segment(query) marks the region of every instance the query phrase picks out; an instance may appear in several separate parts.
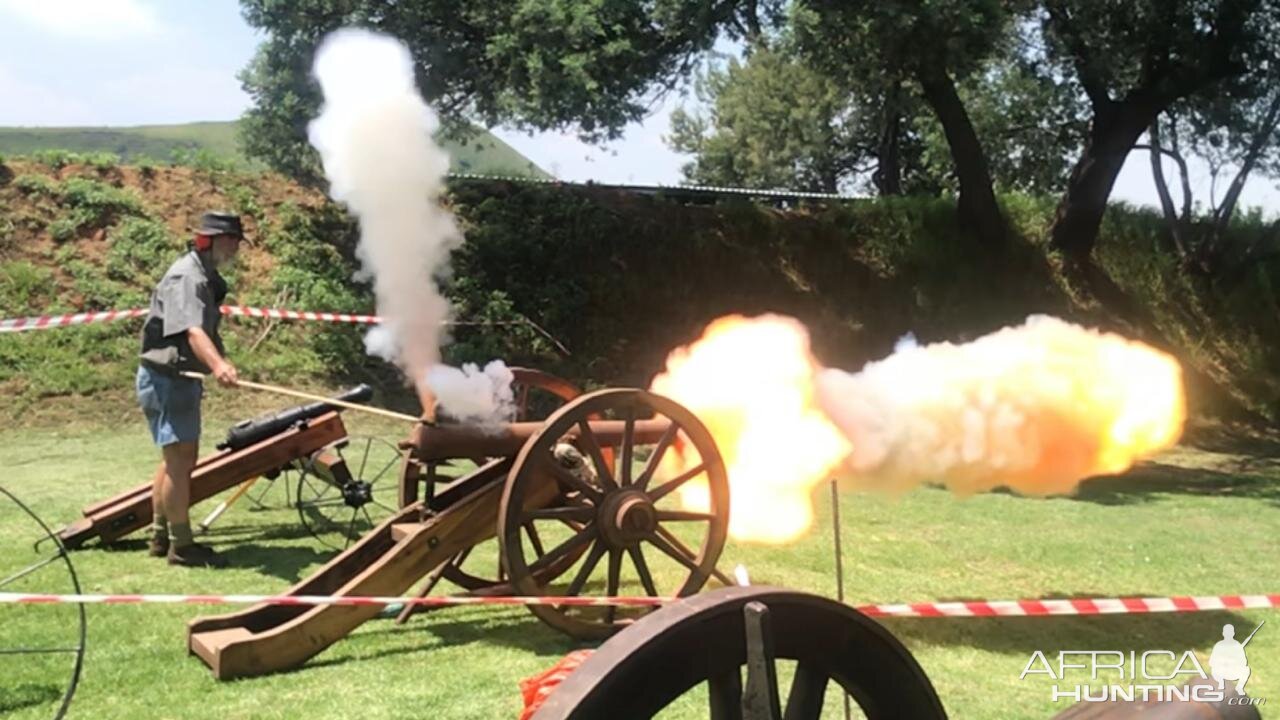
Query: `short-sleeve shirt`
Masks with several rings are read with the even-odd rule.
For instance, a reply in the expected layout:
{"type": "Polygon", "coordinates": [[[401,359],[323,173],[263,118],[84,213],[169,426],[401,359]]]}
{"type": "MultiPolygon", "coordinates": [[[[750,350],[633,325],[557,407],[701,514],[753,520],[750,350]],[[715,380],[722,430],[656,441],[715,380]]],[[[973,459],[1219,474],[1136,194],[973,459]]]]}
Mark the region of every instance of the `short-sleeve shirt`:
{"type": "Polygon", "coordinates": [[[215,268],[193,250],[178,259],[167,271],[152,294],[149,311],[142,332],[141,364],[166,372],[192,371],[206,373],[211,371],[193,354],[186,331],[199,326],[208,335],[220,354],[226,355],[219,333],[221,317],[220,306],[227,293],[227,284],[215,268]]]}

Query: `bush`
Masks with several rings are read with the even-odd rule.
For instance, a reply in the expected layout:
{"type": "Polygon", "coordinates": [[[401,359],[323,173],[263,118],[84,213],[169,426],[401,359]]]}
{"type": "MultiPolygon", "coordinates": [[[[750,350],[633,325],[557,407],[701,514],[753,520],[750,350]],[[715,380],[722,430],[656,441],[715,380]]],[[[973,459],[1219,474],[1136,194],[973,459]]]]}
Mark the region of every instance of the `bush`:
{"type": "Polygon", "coordinates": [[[11,316],[37,314],[43,311],[49,303],[52,289],[54,285],[54,276],[51,270],[26,261],[14,261],[0,265],[0,316],[11,316]]]}
{"type": "Polygon", "coordinates": [[[138,286],[150,287],[157,281],[182,245],[180,241],[172,235],[164,224],[144,218],[127,218],[109,233],[110,243],[106,260],[106,274],[108,278],[138,286]]]}
{"type": "Polygon", "coordinates": [[[13,181],[13,186],[25,194],[30,195],[41,195],[52,196],[56,194],[57,190],[57,184],[47,176],[32,174],[24,174],[16,177],[13,181]]]}
{"type": "Polygon", "coordinates": [[[68,150],[58,149],[42,149],[32,153],[32,159],[36,162],[44,165],[54,170],[60,169],[68,165],[77,164],[83,162],[83,157],[79,154],[68,150]]]}
{"type": "Polygon", "coordinates": [[[101,172],[117,167],[121,161],[120,156],[114,153],[108,152],[92,152],[82,156],[83,163],[101,172]]]}

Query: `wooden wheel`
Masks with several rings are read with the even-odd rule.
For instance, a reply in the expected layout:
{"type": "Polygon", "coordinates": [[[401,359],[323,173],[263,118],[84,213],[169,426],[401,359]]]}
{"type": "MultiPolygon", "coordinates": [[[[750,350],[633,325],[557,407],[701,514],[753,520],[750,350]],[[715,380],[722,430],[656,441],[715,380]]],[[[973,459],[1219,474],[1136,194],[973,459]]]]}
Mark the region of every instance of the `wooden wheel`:
{"type": "Polygon", "coordinates": [[[658,716],[666,708],[679,706],[687,716],[690,708],[702,705],[712,720],[741,720],[745,718],[781,718],[800,720],[836,717],[845,692],[870,720],[897,718],[940,720],[947,717],[931,682],[907,649],[882,626],[846,605],[805,593],[765,587],[731,587],[664,607],[601,646],[549,696],[533,720],[644,719],[658,716]]]}
{"type": "MultiPolygon", "coordinates": [[[[729,500],[726,470],[711,435],[691,412],[668,398],[637,389],[610,389],[584,395],[551,415],[543,429],[525,444],[510,471],[500,507],[498,533],[508,576],[515,592],[520,595],[575,596],[590,588],[594,594],[617,595],[626,587],[626,595],[683,596],[697,592],[713,574],[727,535],[729,500]],[[681,509],[677,490],[694,481],[705,484],[708,507],[704,513],[681,509]],[[569,442],[586,458],[594,478],[591,482],[564,466],[562,447],[569,442]],[[545,483],[556,483],[561,503],[540,507],[529,498],[546,495],[545,483]],[[574,559],[561,575],[569,582],[544,581],[542,570],[564,565],[569,557],[574,559]],[[676,460],[672,447],[678,445],[683,464],[673,471],[667,461],[676,460]],[[537,528],[537,536],[531,536],[528,527],[537,528]]],[[[604,638],[649,612],[646,608],[534,606],[530,609],[547,623],[581,640],[604,638]]]]}

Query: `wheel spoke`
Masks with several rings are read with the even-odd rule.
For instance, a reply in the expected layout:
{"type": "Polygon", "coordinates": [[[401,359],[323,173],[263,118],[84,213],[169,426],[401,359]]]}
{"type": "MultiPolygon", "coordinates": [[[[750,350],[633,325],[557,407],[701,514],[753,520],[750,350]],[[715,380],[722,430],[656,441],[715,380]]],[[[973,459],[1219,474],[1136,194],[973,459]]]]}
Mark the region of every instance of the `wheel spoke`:
{"type": "Polygon", "coordinates": [[[603,542],[596,542],[592,546],[583,564],[565,591],[565,596],[575,596],[579,595],[606,549],[603,542]]]}
{"type": "Polygon", "coordinates": [[[810,663],[801,662],[796,669],[790,688],[783,720],[819,720],[822,713],[828,679],[826,674],[810,663]]]}
{"type": "Polygon", "coordinates": [[[82,648],[76,647],[72,648],[26,648],[0,649],[0,655],[35,654],[75,653],[80,652],[82,648]]]}
{"type": "Polygon", "coordinates": [[[671,422],[663,433],[648,460],[644,469],[635,484],[639,490],[644,491],[653,477],[664,455],[673,442],[679,429],[677,423],[671,422]]]}
{"type": "Polygon", "coordinates": [[[535,520],[555,520],[575,522],[589,522],[597,512],[590,506],[561,506],[527,511],[523,514],[523,520],[530,523],[535,520]]]}
{"type": "Polygon", "coordinates": [[[598,501],[602,498],[601,492],[596,488],[562,465],[553,456],[548,453],[544,462],[548,465],[552,473],[558,481],[577,490],[586,496],[598,501]]]}
{"type": "Polygon", "coordinates": [[[710,513],[683,511],[655,510],[655,516],[658,521],[684,521],[707,522],[712,521],[715,516],[710,513]]]}
{"type": "Polygon", "coordinates": [[[695,572],[699,572],[700,568],[690,552],[687,554],[680,549],[678,542],[674,545],[661,535],[662,529],[660,526],[658,532],[650,535],[647,540],[665,554],[690,570],[695,572]]]}
{"type": "Polygon", "coordinates": [[[558,561],[576,551],[596,537],[596,529],[593,523],[589,523],[574,535],[562,542],[536,561],[528,566],[529,571],[539,571],[547,567],[551,567],[558,561]]]}
{"type": "Polygon", "coordinates": [[[691,479],[703,473],[708,469],[706,463],[700,463],[692,469],[686,471],[675,478],[665,483],[649,493],[650,500],[655,504],[676,489],[691,479]]]}
{"type": "Polygon", "coordinates": [[[632,481],[632,459],[634,448],[635,422],[636,410],[634,405],[629,405],[626,411],[624,430],[621,449],[621,464],[618,475],[618,483],[624,487],[630,485],[632,481]]]}
{"type": "Polygon", "coordinates": [[[365,445],[359,470],[356,476],[359,479],[364,477],[364,471],[366,467],[370,450],[373,442],[371,437],[365,439],[365,445]]]}
{"type": "Polygon", "coordinates": [[[617,489],[617,485],[607,464],[604,459],[602,450],[587,419],[580,419],[578,425],[580,431],[578,438],[585,447],[596,469],[598,478],[602,486],[609,489],[617,489]]]}
{"type": "MultiPolygon", "coordinates": [[[[619,590],[621,569],[622,553],[621,549],[610,549],[606,593],[606,597],[616,597],[619,590]]],[[[606,624],[613,624],[616,618],[617,606],[612,604],[606,606],[605,619],[606,624]]]]}
{"type": "MultiPolygon", "coordinates": [[[[389,469],[397,463],[401,458],[398,455],[391,458],[386,465],[383,466],[376,474],[366,481],[370,484],[372,484],[383,476],[386,472],[389,469]]],[[[363,477],[359,477],[356,479],[363,479],[363,477]]]]}
{"type": "Polygon", "coordinates": [[[530,385],[526,384],[521,384],[519,394],[519,398],[517,404],[515,421],[521,421],[528,418],[528,401],[530,389],[530,385]]]}
{"type": "Polygon", "coordinates": [[[1,588],[46,566],[64,557],[60,551],[58,554],[45,559],[29,566],[19,571],[0,581],[0,588],[1,588]]]}
{"type": "Polygon", "coordinates": [[[707,681],[709,694],[711,720],[742,720],[742,684],[739,668],[735,666],[726,672],[709,677],[707,681]]]}
{"type": "Polygon", "coordinates": [[[545,555],[545,551],[542,544],[539,534],[534,523],[530,520],[523,525],[524,528],[529,537],[531,545],[538,557],[545,555]]]}
{"type": "Polygon", "coordinates": [[[350,523],[349,522],[346,534],[348,540],[353,536],[355,524],[358,516],[359,509],[355,508],[353,511],[350,523]]]}
{"type": "Polygon", "coordinates": [[[642,545],[638,544],[629,547],[628,552],[631,557],[642,584],[647,595],[654,597],[659,595],[643,553],[643,549],[642,545]]]}

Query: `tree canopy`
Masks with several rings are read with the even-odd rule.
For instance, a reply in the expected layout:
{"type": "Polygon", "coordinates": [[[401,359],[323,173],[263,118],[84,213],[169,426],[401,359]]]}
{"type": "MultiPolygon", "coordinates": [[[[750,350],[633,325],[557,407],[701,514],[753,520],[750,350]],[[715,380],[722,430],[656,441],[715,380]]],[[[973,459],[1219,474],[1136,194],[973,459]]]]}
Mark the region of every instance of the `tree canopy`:
{"type": "MultiPolygon", "coordinates": [[[[832,189],[860,170],[874,170],[872,184],[884,194],[943,188],[955,190],[963,225],[978,242],[996,248],[1007,234],[996,188],[1062,193],[1051,232],[1053,245],[1074,261],[1088,261],[1113,184],[1127,155],[1162,115],[1198,98],[1214,98],[1232,108],[1254,101],[1255,110],[1212,111],[1232,138],[1266,118],[1267,102],[1245,91],[1280,66],[1280,0],[650,0],[477,0],[473,2],[361,0],[242,0],[245,18],[267,38],[241,79],[255,101],[243,124],[247,149],[277,168],[301,177],[315,172],[304,131],[317,106],[318,92],[308,75],[311,55],[325,33],[347,24],[371,27],[399,37],[411,49],[423,95],[439,109],[452,132],[464,132],[471,123],[574,131],[587,140],[612,139],[703,65],[718,40],[752,48],[745,59],[703,75],[706,109],[678,115],[671,140],[694,155],[690,178],[739,178],[741,182],[832,189]]],[[[1271,167],[1259,152],[1255,172],[1271,167]]]]}

